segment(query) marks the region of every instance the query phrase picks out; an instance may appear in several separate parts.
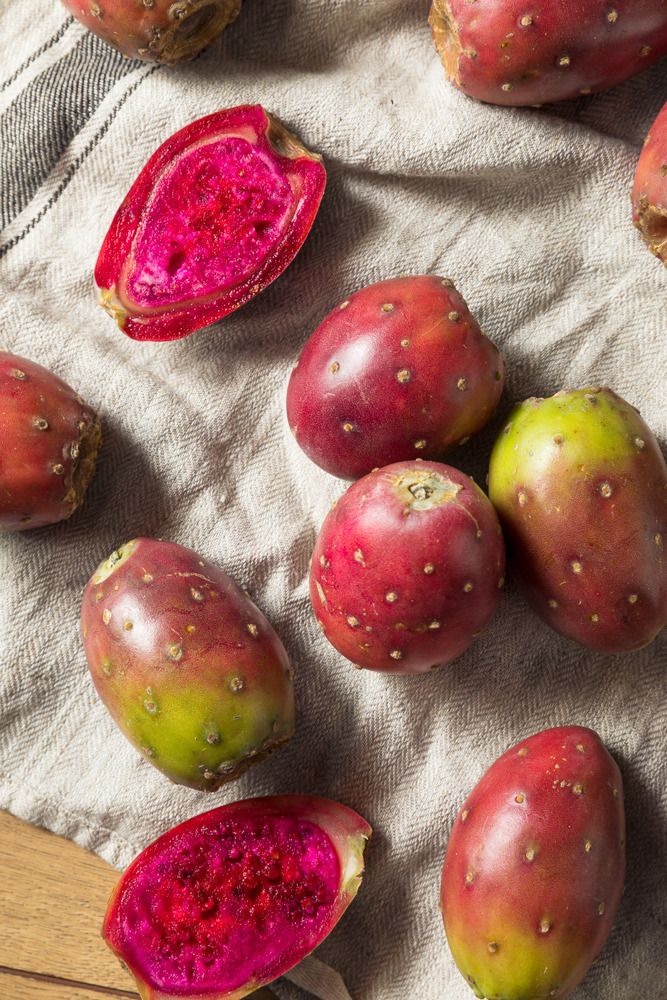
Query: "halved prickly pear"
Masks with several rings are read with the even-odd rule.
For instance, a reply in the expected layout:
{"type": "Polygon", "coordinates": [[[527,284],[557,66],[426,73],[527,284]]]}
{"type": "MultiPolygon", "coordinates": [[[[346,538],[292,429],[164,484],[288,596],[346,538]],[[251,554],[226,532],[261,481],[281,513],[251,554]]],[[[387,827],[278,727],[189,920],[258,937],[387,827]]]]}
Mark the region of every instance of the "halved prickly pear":
{"type": "Polygon", "coordinates": [[[38,364],[5,351],[0,351],[0,531],[15,532],[55,523],[69,517],[80,505],[93,474],[101,439],[100,421],[95,412],[60,378],[38,364]]]}
{"type": "Polygon", "coordinates": [[[62,0],[66,8],[87,28],[127,56],[161,63],[172,64],[191,59],[216,38],[239,13],[242,0],[62,0]]]}
{"type": "Polygon", "coordinates": [[[379,466],[415,458],[438,458],[479,430],[488,422],[502,394],[505,366],[497,348],[485,336],[451,281],[433,276],[415,276],[387,280],[362,289],[343,301],[322,323],[308,341],[291,376],[287,394],[287,418],[298,443],[312,460],[334,475],[353,480],[379,466]]]}
{"type": "Polygon", "coordinates": [[[441,905],[446,933],[455,962],[477,997],[522,1000],[565,1000],[582,980],[609,935],[621,899],[625,870],[625,827],[622,778],[619,769],[597,735],[589,729],[571,726],[542,731],[511,748],[492,765],[466,800],[450,835],[442,876],[441,905]]]}
{"type": "Polygon", "coordinates": [[[280,275],[296,256],[311,228],[324,192],[327,177],[320,158],[310,152],[262,107],[255,105],[224,110],[200,119],[176,133],[155,152],[135,181],[114,219],[100,251],[95,272],[102,304],[127,335],[138,340],[173,340],[215,322],[252,299],[280,275]]]}
{"type": "Polygon", "coordinates": [[[507,105],[532,105],[572,98],[612,87],[652,64],[667,52],[667,4],[662,0],[537,0],[531,3],[521,0],[432,0],[430,19],[434,39],[450,81],[467,94],[485,102],[507,105]]]}
{"type": "Polygon", "coordinates": [[[548,399],[532,398],[515,407],[493,448],[489,472],[489,494],[499,515],[507,539],[509,564],[532,607],[553,629],[585,646],[607,653],[629,651],[650,643],[667,623],[667,468],[657,440],[636,409],[607,388],[588,388],[560,392],[548,399]]]}
{"type": "Polygon", "coordinates": [[[238,1000],[288,971],[321,943],[338,922],[358,891],[363,871],[363,852],[372,829],[356,812],[328,799],[295,795],[245,800],[218,808],[178,825],[145,849],[125,872],[112,895],[102,929],[107,944],[129,968],[144,1000],[238,1000]]]}
{"type": "Polygon", "coordinates": [[[98,567],[84,591],[81,624],[85,651],[97,691],[120,729],[141,754],[174,782],[209,791],[234,778],[288,740],[294,729],[294,703],[291,668],[283,645],[267,619],[230,577],[189,549],[173,543],[140,538],[123,545],[98,567]]]}
{"type": "Polygon", "coordinates": [[[437,462],[401,462],[376,470],[352,485],[329,513],[321,529],[311,561],[310,597],[317,620],[326,638],[356,666],[397,673],[419,673],[448,663],[464,652],[495,611],[504,579],[504,545],[498,520],[490,501],[473,481],[458,470],[437,462]]]}
{"type": "Polygon", "coordinates": [[[651,252],[667,266],[667,104],[665,104],[648,134],[637,168],[633,192],[633,221],[641,233],[651,252]]]}

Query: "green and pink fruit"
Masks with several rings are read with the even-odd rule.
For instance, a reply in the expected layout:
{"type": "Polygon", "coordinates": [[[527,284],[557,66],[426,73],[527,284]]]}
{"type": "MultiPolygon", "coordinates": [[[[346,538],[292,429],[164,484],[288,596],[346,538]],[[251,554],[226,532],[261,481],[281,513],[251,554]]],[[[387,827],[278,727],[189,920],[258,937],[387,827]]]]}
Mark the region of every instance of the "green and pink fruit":
{"type": "Polygon", "coordinates": [[[119,728],[142,755],[174,782],[207,791],[215,790],[290,739],[294,728],[294,701],[291,668],[284,648],[271,625],[243,591],[225,573],[187,548],[168,542],[139,538],[121,547],[96,569],[84,592],[81,623],[85,652],[96,689],[119,728]]]}
{"type": "Polygon", "coordinates": [[[241,0],[62,0],[66,9],[88,29],[127,56],[167,64],[175,64],[192,58],[215,39],[237,16],[241,7],[241,0]]]}
{"type": "Polygon", "coordinates": [[[633,204],[633,220],[651,251],[667,266],[667,104],[665,104],[648,134],[637,168],[632,198],[633,204]]]}
{"type": "Polygon", "coordinates": [[[430,275],[385,280],[356,292],[334,309],[309,339],[290,378],[287,395],[288,422],[300,446],[313,461],[334,475],[353,480],[377,467],[412,458],[438,458],[480,430],[492,416],[502,393],[505,366],[496,346],[486,338],[451,281],[430,275]]]}
{"type": "Polygon", "coordinates": [[[450,81],[469,96],[494,104],[509,105],[537,105],[576,97],[612,87],[652,64],[667,52],[667,4],[662,0],[539,0],[531,3],[521,0],[433,0],[429,19],[435,42],[450,81]]]}
{"type": "Polygon", "coordinates": [[[290,970],[325,939],[353,900],[362,881],[364,848],[372,829],[356,812],[328,799],[293,795],[242,801],[218,808],[178,825],[145,849],[122,876],[109,902],[103,930],[105,941],[135,977],[142,1000],[239,1000],[290,970]]]}
{"type": "Polygon", "coordinates": [[[450,662],[463,653],[495,612],[503,583],[505,556],[501,529],[491,503],[474,482],[458,470],[442,464],[417,460],[377,469],[351,486],[330,512],[321,529],[311,561],[310,597],[320,629],[335,648],[360,668],[397,673],[421,673],[450,662]]]}
{"type": "Polygon", "coordinates": [[[94,275],[104,307],[127,335],[135,339],[159,341],[178,339],[219,320],[252,299],[278,277],[294,259],[310,231],[325,190],[326,175],[322,162],[259,105],[234,107],[197,120],[173,135],[156,151],[140,173],[115,216],[99,254],[94,275]]]}
{"type": "Polygon", "coordinates": [[[622,894],[625,870],[625,826],[622,779],[618,767],[596,734],[589,729],[571,726],[547,730],[518,743],[495,762],[467,798],[450,834],[442,876],[441,906],[446,934],[455,962],[477,997],[511,1000],[564,1000],[577,987],[601,950],[611,930],[622,894]]]}
{"type": "Polygon", "coordinates": [[[80,505],[93,474],[101,439],[99,416],[64,381],[40,365],[5,351],[0,351],[0,532],[16,532],[52,524],[68,518],[80,505]]]}
{"type": "Polygon", "coordinates": [[[515,408],[495,444],[490,461],[489,495],[501,519],[508,546],[509,565],[534,610],[555,630],[581,644],[606,653],[630,651],[650,643],[667,623],[667,468],[657,440],[636,409],[608,389],[586,388],[557,394],[549,399],[530,399],[515,408]]]}

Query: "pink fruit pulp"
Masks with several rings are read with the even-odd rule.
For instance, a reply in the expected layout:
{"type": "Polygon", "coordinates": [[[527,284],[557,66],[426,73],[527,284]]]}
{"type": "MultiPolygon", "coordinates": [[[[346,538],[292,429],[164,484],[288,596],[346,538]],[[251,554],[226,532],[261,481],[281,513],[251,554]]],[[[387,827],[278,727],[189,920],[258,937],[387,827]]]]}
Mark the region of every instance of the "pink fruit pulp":
{"type": "Polygon", "coordinates": [[[146,998],[205,997],[216,998],[244,996],[258,985],[272,981],[303,958],[328,934],[357,891],[361,869],[361,850],[371,828],[353,811],[324,799],[286,796],[234,803],[201,815],[169,831],[143,852],[124,874],[109,904],[104,927],[104,938],[129,967],[146,998]]]}
{"type": "Polygon", "coordinates": [[[324,192],[326,177],[324,166],[260,106],[245,106],[222,111],[192,123],[165,142],[144,167],[115,217],[101,249],[95,273],[103,305],[125,333],[136,339],[174,340],[222,318],[251,299],[276,278],[293,260],[310,230],[324,192]]]}

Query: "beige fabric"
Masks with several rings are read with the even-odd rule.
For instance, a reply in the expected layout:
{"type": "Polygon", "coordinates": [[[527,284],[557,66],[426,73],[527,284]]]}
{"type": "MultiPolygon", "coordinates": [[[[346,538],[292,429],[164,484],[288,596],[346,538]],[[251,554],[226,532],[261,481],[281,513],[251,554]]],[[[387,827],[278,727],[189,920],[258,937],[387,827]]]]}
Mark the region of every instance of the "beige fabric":
{"type": "MultiPolygon", "coordinates": [[[[578,723],[596,727],[622,765],[627,787],[629,872],[624,902],[611,940],[576,1000],[625,1000],[667,996],[667,780],[665,751],[667,634],[641,653],[613,658],[595,655],[558,638],[534,617],[511,585],[493,623],[465,656],[439,674],[409,679],[354,671],[334,653],[316,629],[307,598],[306,569],[318,527],[343,485],[311,465],[291,440],[284,416],[285,380],[305,338],[334,304],[358,286],[399,273],[435,272],[453,277],[486,331],[506,353],[510,378],[502,414],[513,400],[592,382],[609,384],[638,407],[664,442],[667,431],[665,393],[667,273],[643,248],[629,221],[629,190],[641,140],[667,93],[667,64],[607,94],[553,110],[504,110],[475,104],[446,85],[426,24],[427,4],[392,0],[248,0],[239,21],[201,59],[175,70],[128,66],[68,145],[42,185],[3,234],[10,241],[29,228],[0,261],[0,340],[6,347],[55,369],[101,410],[106,442],[85,509],[68,524],[0,540],[0,806],[76,840],[121,867],[162,830],[206,808],[247,795],[297,791],[325,793],[360,810],[376,828],[360,896],[317,956],[341,974],[354,1000],[465,1000],[471,995],[445,948],[438,911],[439,875],[448,832],[459,804],[483,771],[511,742],[551,724],[578,723]],[[92,691],[78,633],[78,600],[90,572],[115,546],[138,534],[161,536],[195,547],[249,588],[288,644],[296,670],[298,729],[292,744],[213,797],[173,787],[126,744],[92,691]],[[123,337],[95,303],[91,271],[112,214],[150,153],[177,128],[204,114],[242,102],[262,102],[326,159],[330,184],[314,230],[295,264],[269,291],[218,327],[172,344],[136,344],[123,337]]],[[[57,4],[4,2],[0,4],[3,77],[8,77],[66,21],[57,4]]],[[[0,94],[1,115],[27,81],[82,42],[83,30],[72,24],[0,94]]],[[[497,422],[452,461],[481,482],[497,422]]],[[[324,1000],[343,997],[332,979],[324,1000]]]]}

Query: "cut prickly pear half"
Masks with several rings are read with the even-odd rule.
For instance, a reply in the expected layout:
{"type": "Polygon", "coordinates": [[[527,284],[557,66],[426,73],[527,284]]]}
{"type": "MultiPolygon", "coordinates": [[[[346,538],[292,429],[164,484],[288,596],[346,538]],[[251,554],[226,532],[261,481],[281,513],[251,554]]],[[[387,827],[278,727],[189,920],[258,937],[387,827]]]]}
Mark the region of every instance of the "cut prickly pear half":
{"type": "Polygon", "coordinates": [[[169,138],[148,161],[117,212],[100,251],[95,272],[101,303],[127,335],[138,340],[174,340],[215,322],[251,300],[279,276],[294,259],[310,231],[324,192],[327,177],[320,158],[310,152],[261,106],[229,108],[196,121],[169,138]]]}
{"type": "Polygon", "coordinates": [[[218,808],[176,826],[143,851],[122,876],[109,902],[102,932],[107,943],[133,974],[143,1000],[204,1000],[238,1000],[287,972],[322,942],[337,923],[357,893],[363,871],[363,852],[372,829],[356,812],[328,799],[296,795],[245,800],[218,808]]]}
{"type": "Polygon", "coordinates": [[[294,731],[294,700],[292,672],[286,651],[269,621],[227,574],[191,550],[170,542],[140,537],[121,547],[99,566],[84,591],[81,620],[84,648],[96,690],[122,732],[143,757],[175,783],[210,792],[260,761],[289,740],[294,731]]]}
{"type": "Polygon", "coordinates": [[[70,517],[81,504],[94,471],[101,440],[101,425],[97,414],[74,390],[57,376],[38,364],[5,351],[0,351],[0,532],[16,532],[52,524],[70,517]]]}
{"type": "Polygon", "coordinates": [[[237,16],[241,7],[241,0],[143,0],[62,0],[67,10],[88,29],[127,56],[167,64],[179,63],[192,58],[216,38],[237,16]]]}

